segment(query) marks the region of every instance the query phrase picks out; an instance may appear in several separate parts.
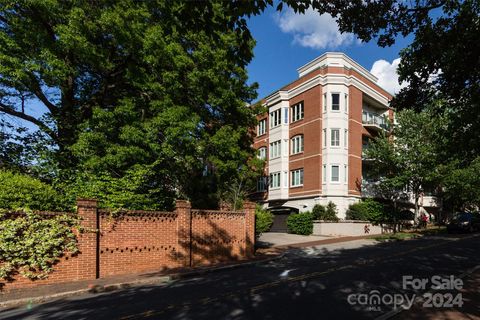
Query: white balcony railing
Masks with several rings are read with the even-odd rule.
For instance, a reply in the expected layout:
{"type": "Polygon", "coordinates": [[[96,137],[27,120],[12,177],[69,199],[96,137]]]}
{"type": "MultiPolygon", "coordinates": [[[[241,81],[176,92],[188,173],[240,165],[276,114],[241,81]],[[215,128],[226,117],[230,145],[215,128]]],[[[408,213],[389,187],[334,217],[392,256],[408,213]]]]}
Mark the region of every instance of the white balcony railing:
{"type": "Polygon", "coordinates": [[[368,126],[377,127],[384,130],[389,130],[389,124],[388,120],[386,116],[371,112],[363,111],[362,116],[362,122],[363,124],[368,126]]]}

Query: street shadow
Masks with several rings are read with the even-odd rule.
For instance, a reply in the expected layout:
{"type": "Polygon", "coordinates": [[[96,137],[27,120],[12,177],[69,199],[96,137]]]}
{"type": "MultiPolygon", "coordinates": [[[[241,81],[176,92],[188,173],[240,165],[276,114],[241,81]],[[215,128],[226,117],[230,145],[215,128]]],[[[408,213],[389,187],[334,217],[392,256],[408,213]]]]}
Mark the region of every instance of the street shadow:
{"type": "MultiPolygon", "coordinates": [[[[35,315],[35,319],[79,319],[121,318],[128,319],[146,318],[157,319],[345,319],[373,319],[391,310],[393,306],[374,303],[370,305],[348,303],[349,295],[370,294],[376,290],[380,295],[391,294],[421,295],[424,291],[417,291],[403,284],[403,277],[409,275],[421,279],[437,275],[444,277],[458,274],[479,264],[478,241],[463,241],[461,245],[443,245],[443,241],[435,240],[438,247],[423,250],[419,248],[432,246],[430,239],[417,239],[356,247],[348,243],[341,247],[317,247],[292,249],[283,258],[272,261],[205,275],[195,276],[158,285],[145,285],[107,293],[85,295],[77,298],[64,299],[32,307],[28,310],[10,310],[0,314],[1,319],[17,319],[35,315]]],[[[471,317],[480,316],[477,305],[465,309],[471,317]]],[[[431,311],[422,309],[423,314],[431,311]]]]}

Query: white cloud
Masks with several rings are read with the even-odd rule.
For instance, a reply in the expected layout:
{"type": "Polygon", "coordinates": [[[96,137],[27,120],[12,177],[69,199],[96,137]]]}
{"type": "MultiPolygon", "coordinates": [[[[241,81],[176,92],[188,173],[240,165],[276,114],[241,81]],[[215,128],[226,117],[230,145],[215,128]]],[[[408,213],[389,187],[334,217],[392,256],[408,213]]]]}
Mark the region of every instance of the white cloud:
{"type": "Polygon", "coordinates": [[[337,22],[328,14],[319,15],[319,13],[311,9],[307,10],[304,14],[295,14],[293,10],[289,9],[283,13],[276,15],[275,19],[282,32],[293,34],[294,40],[293,42],[302,46],[316,49],[335,48],[347,45],[354,43],[356,38],[352,34],[339,32],[337,22]]]}
{"type": "Polygon", "coordinates": [[[398,76],[397,69],[400,62],[400,58],[397,58],[390,63],[383,59],[375,61],[370,71],[374,75],[378,78],[378,85],[379,85],[390,93],[395,94],[399,92],[403,88],[407,86],[407,82],[403,82],[400,85],[398,81],[398,76]]]}

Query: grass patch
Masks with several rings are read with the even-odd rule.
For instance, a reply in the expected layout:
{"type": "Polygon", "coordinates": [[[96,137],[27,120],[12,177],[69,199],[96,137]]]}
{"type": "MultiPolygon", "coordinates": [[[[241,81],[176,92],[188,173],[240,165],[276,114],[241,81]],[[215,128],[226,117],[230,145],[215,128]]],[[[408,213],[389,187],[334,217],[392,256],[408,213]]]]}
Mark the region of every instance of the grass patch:
{"type": "Polygon", "coordinates": [[[412,232],[397,232],[399,233],[386,234],[378,235],[370,237],[369,239],[373,239],[379,241],[387,241],[391,240],[400,241],[408,239],[417,238],[421,236],[420,234],[412,232]]]}
{"type": "Polygon", "coordinates": [[[417,238],[424,236],[439,235],[448,233],[445,226],[433,226],[426,229],[418,229],[406,232],[401,232],[388,234],[376,235],[369,238],[369,239],[373,239],[379,241],[392,241],[390,240],[399,241],[417,238]]]}

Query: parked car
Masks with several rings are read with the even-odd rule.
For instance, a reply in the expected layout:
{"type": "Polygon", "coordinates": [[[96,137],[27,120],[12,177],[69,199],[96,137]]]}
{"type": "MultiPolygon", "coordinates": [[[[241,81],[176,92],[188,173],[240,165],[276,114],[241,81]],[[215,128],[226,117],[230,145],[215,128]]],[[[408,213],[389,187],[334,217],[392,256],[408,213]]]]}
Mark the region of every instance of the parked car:
{"type": "Polygon", "coordinates": [[[480,231],[480,213],[461,212],[463,213],[457,213],[453,218],[447,225],[447,230],[449,233],[458,232],[469,232],[480,231]]]}

